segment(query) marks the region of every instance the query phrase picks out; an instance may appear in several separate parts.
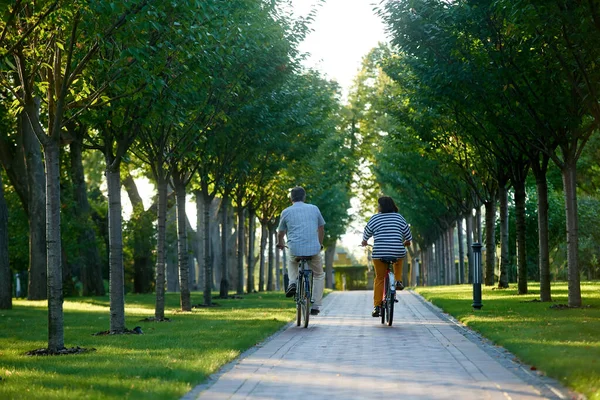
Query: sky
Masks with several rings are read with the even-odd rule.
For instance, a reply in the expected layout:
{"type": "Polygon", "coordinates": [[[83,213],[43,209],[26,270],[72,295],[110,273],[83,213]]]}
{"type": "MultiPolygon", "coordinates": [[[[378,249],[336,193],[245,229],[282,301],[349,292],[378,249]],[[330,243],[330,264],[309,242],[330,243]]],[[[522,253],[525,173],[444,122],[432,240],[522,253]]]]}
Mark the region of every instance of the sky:
{"type": "MultiPolygon", "coordinates": [[[[300,46],[300,50],[312,54],[305,63],[305,65],[320,70],[327,78],[337,80],[346,95],[361,65],[362,58],[380,42],[386,42],[383,22],[372,12],[374,0],[326,0],[324,4],[318,7],[315,20],[311,25],[313,31],[300,46]]],[[[315,0],[293,0],[294,13],[300,15],[306,15],[316,2],[315,0]]]]}

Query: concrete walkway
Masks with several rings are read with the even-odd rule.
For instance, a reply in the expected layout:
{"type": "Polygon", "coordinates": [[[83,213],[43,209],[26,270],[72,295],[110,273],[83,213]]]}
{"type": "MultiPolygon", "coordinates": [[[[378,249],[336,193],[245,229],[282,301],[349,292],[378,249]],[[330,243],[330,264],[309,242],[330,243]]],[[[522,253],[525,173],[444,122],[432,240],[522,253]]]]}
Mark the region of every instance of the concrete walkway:
{"type": "Polygon", "coordinates": [[[382,325],[379,318],[371,318],[372,291],[333,292],[325,298],[321,314],[311,318],[308,329],[291,325],[227,366],[206,383],[193,389],[182,399],[249,399],[256,400],[279,399],[382,399],[387,398],[416,399],[567,399],[574,397],[555,381],[532,372],[527,367],[513,361],[514,356],[490,343],[452,319],[414,293],[407,291],[399,292],[393,326],[382,325]]]}

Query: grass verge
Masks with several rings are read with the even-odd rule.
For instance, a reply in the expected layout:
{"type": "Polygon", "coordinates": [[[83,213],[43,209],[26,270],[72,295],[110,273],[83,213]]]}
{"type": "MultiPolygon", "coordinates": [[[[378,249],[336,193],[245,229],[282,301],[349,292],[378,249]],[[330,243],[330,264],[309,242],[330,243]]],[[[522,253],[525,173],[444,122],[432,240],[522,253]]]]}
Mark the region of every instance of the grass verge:
{"type": "MultiPolygon", "coordinates": [[[[127,295],[126,300],[126,326],[129,330],[139,325],[145,334],[139,335],[115,335],[93,336],[95,333],[109,329],[109,297],[79,298],[67,299],[64,304],[65,347],[96,348],[95,352],[74,355],[33,357],[24,355],[27,351],[47,347],[47,318],[46,301],[13,300],[13,310],[0,310],[0,399],[138,399],[142,398],[163,399],[177,399],[246,350],[276,332],[294,318],[294,303],[278,292],[245,295],[242,299],[214,299],[218,307],[196,308],[191,312],[179,312],[179,294],[167,294],[165,316],[172,322],[140,322],[145,318],[154,316],[155,295],[127,295]]],[[[192,293],[192,304],[203,303],[202,293],[192,293]]]]}
{"type": "Polygon", "coordinates": [[[600,282],[582,282],[581,286],[583,303],[583,307],[576,309],[559,307],[568,303],[568,289],[566,283],[553,283],[552,288],[552,303],[539,303],[539,287],[534,283],[529,284],[529,294],[518,296],[516,287],[502,290],[494,290],[490,287],[484,287],[482,297],[483,309],[475,311],[471,307],[472,301],[472,285],[463,285],[415,288],[417,292],[437,306],[463,323],[512,353],[522,362],[558,380],[566,386],[585,395],[591,400],[600,400],[600,282]]]}

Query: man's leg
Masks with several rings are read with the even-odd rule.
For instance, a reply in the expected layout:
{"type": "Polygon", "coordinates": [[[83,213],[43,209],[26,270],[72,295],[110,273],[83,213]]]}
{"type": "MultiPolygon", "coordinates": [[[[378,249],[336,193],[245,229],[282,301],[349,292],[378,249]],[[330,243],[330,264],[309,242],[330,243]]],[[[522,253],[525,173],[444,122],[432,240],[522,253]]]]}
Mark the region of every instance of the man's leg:
{"type": "Polygon", "coordinates": [[[322,303],[325,279],[325,274],[323,268],[321,255],[318,254],[313,256],[309,262],[309,264],[313,273],[313,280],[312,299],[314,302],[312,305],[312,309],[319,310],[322,303]]]}
{"type": "Polygon", "coordinates": [[[288,286],[286,289],[286,297],[291,297],[295,294],[296,288],[295,288],[298,275],[298,264],[295,260],[295,256],[291,254],[288,254],[287,261],[287,268],[289,280],[288,286]],[[291,290],[292,288],[293,286],[293,290],[291,290]]]}

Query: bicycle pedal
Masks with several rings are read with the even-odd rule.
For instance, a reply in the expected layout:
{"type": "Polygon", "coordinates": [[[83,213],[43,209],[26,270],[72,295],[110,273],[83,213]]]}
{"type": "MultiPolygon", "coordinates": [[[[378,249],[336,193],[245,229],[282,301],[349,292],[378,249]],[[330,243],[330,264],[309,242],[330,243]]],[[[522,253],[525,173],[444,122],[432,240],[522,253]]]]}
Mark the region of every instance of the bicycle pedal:
{"type": "Polygon", "coordinates": [[[400,301],[398,299],[394,299],[394,302],[397,303],[400,301]]]}

